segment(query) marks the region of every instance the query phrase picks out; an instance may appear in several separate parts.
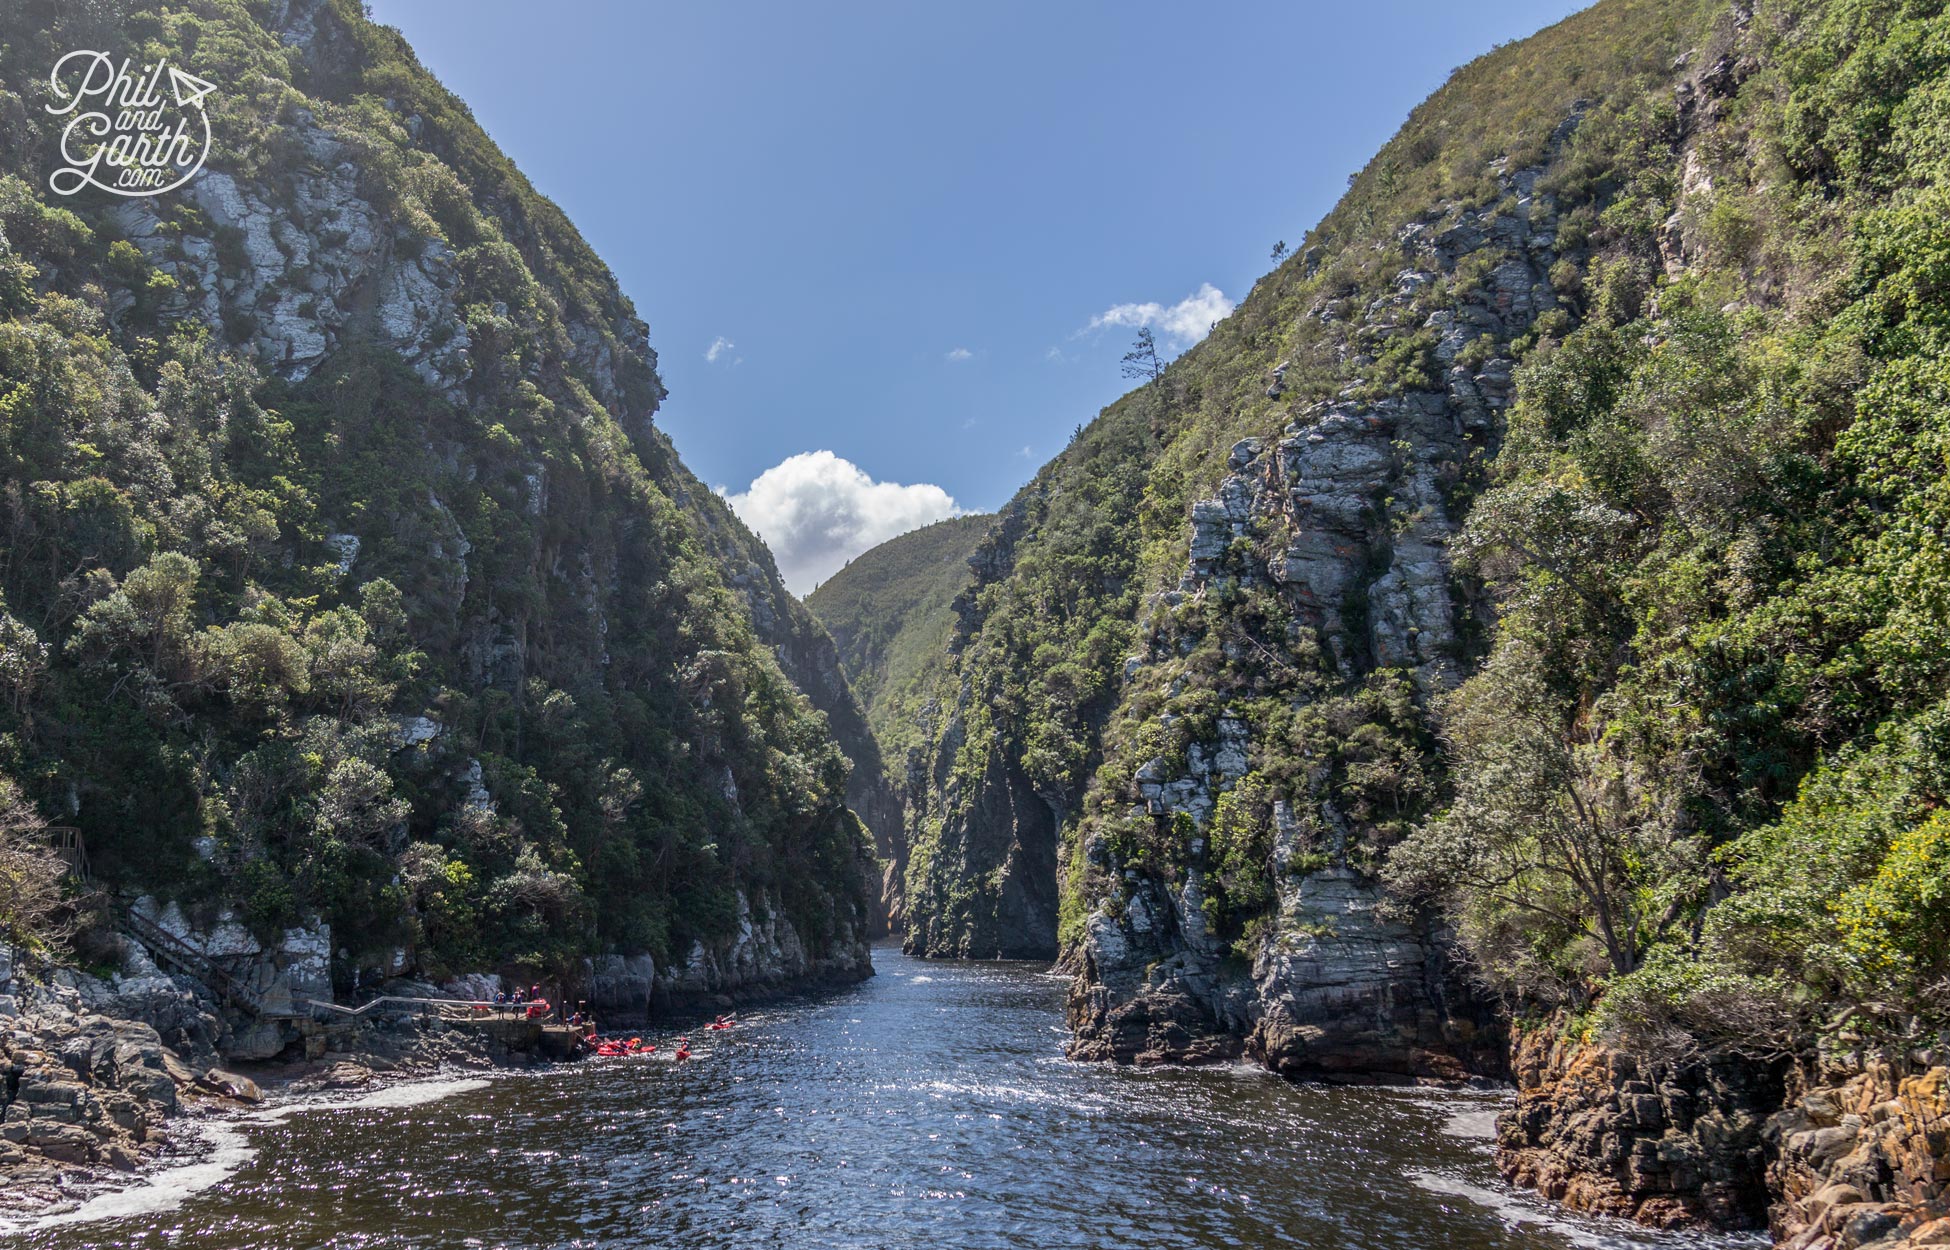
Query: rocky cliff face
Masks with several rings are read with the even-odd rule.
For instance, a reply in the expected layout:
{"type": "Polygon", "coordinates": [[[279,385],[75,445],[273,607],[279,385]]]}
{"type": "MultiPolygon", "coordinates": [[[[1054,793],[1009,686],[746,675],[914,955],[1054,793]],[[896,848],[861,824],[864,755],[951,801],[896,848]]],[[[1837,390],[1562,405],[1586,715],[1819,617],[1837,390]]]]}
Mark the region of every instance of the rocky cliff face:
{"type": "Polygon", "coordinates": [[[990,749],[973,786],[948,774],[959,732],[950,726],[932,776],[922,776],[912,788],[939,808],[916,807],[917,818],[938,822],[932,838],[936,848],[925,866],[929,881],[940,892],[928,894],[926,905],[912,910],[904,945],[908,953],[934,957],[993,959],[1053,959],[1058,952],[1057,842],[1062,810],[1036,788],[1004,752],[990,749]]]}
{"type": "Polygon", "coordinates": [[[702,543],[725,571],[727,583],[741,598],[759,640],[771,649],[783,671],[826,719],[834,740],[850,764],[845,791],[847,807],[859,818],[869,834],[876,867],[869,937],[882,937],[901,922],[901,875],[906,861],[903,807],[875,734],[844,670],[833,639],[809,607],[786,589],[771,554],[716,493],[705,488],[670,454],[670,462],[678,483],[676,497],[696,526],[702,543]]]}
{"type": "Polygon", "coordinates": [[[194,1089],[211,1059],[222,1027],[194,996],[158,977],[132,978],[113,988],[89,978],[65,977],[67,984],[42,985],[16,978],[12,949],[0,944],[0,1172],[9,1178],[0,1208],[46,1200],[61,1191],[63,1165],[97,1165],[125,1172],[154,1157],[169,1141],[165,1121],[177,1111],[179,1091],[194,1089]],[[166,1039],[151,1018],[170,1032],[166,1039]]]}
{"type": "Polygon", "coordinates": [[[1574,1036],[1561,1017],[1521,1035],[1514,1050],[1519,1102],[1499,1120],[1499,1155],[1504,1176],[1580,1211],[1624,1217],[1661,1227],[1767,1228],[1791,1250],[1846,1250],[1950,1244],[1950,1070],[1941,1065],[1943,1040],[1905,1053],[1841,1053],[1807,1067],[1735,1057],[1650,1059],[1574,1036]]]}
{"type": "Polygon", "coordinates": [[[1950,1246],[1950,1066],[1950,1037],[1939,1035],[1933,1045],[1902,1053],[1840,1055],[1812,1073],[1792,1073],[1786,1106],[1768,1121],[1770,1226],[1787,1250],[1854,1250],[1858,1247],[1950,1246]]]}
{"type": "MultiPolygon", "coordinates": [[[[1495,1007],[1473,995],[1437,925],[1391,907],[1371,872],[1376,834],[1346,817],[1327,773],[1271,802],[1270,866],[1274,908],[1245,942],[1208,921],[1211,825],[1218,805],[1281,749],[1267,740],[1328,687],[1296,681],[1301,669],[1330,685],[1384,669],[1405,673],[1422,695],[1445,688],[1459,671],[1458,633],[1468,591],[1451,576],[1446,549],[1457,528],[1449,502],[1470,458],[1494,452],[1499,413],[1511,401],[1510,343],[1560,304],[1547,277],[1559,259],[1556,206],[1536,191],[1542,167],[1505,175],[1506,207],[1488,212],[1451,205],[1402,230],[1396,239],[1404,262],[1389,291],[1359,306],[1330,290],[1308,312],[1356,373],[1337,398],[1305,405],[1275,438],[1248,437],[1232,447],[1217,491],[1191,505],[1186,565],[1175,587],[1151,598],[1152,617],[1124,671],[1127,706],[1143,689],[1164,694],[1150,726],[1126,722],[1120,732],[1165,748],[1136,762],[1122,793],[1137,804],[1122,819],[1190,830],[1189,850],[1177,879],[1134,870],[1109,821],[1085,822],[1082,849],[1102,884],[1076,950],[1071,1015],[1078,1056],[1166,1060],[1245,1050],[1288,1073],[1453,1078],[1500,1067],[1495,1007]],[[1365,370],[1400,340],[1423,337],[1438,386],[1364,399],[1365,370]],[[1230,700],[1209,717],[1191,717],[1172,702],[1201,684],[1230,700]],[[1205,658],[1217,643],[1219,670],[1205,658]]],[[[1288,365],[1280,362],[1267,375],[1266,396],[1279,405],[1288,365]]]]}
{"type": "Polygon", "coordinates": [[[1517,1038],[1513,1064],[1519,1089],[1517,1107],[1499,1118],[1499,1158],[1504,1175],[1576,1210],[1633,1219],[1660,1227],[1760,1228],[1767,1224],[1768,1117],[1782,1102],[1785,1067],[1726,1058],[1703,1062],[1657,1062],[1566,1035],[1561,1018],[1517,1038]]]}
{"type": "MultiPolygon", "coordinates": [[[[858,695],[878,749],[891,770],[898,764],[904,779],[883,795],[863,796],[852,804],[875,834],[876,851],[883,864],[883,898],[893,927],[906,928],[905,898],[908,849],[904,802],[910,789],[925,800],[926,787],[905,766],[910,754],[919,759],[927,701],[922,676],[929,661],[948,643],[956,617],[952,602],[971,576],[967,557],[995,521],[990,516],[961,516],[902,535],[854,559],[806,597],[805,606],[831,634],[846,683],[858,695]]],[[[834,718],[841,744],[851,753],[848,734],[834,718]]]]}
{"type": "Polygon", "coordinates": [[[798,989],[856,982],[874,975],[867,949],[870,933],[848,933],[821,953],[810,951],[788,917],[779,912],[776,901],[760,894],[756,904],[742,892],[737,897],[736,927],[732,935],[709,942],[695,941],[683,959],[661,967],[651,955],[606,955],[588,961],[587,1000],[599,1019],[612,1022],[646,1020],[657,1010],[672,1006],[697,1006],[743,995],[760,996],[786,988],[798,989]]]}
{"type": "MultiPolygon", "coordinates": [[[[910,749],[907,773],[909,867],[907,953],[933,957],[1051,959],[1058,953],[1057,842],[1069,795],[1063,787],[1037,785],[997,726],[994,706],[983,707],[983,694],[965,680],[947,702],[945,682],[919,714],[926,747],[910,749]]],[[[1013,570],[1015,545],[1028,527],[1029,506],[1020,499],[1005,509],[968,559],[974,582],[952,601],[956,619],[949,642],[951,656],[960,657],[981,634],[988,618],[982,590],[1005,582],[1013,570]]]]}

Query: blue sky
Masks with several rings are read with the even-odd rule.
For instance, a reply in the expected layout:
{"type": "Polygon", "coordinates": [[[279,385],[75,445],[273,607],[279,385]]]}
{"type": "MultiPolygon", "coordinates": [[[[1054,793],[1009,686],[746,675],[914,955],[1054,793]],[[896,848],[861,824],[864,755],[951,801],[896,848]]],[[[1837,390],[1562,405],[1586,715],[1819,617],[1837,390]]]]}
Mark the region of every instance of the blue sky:
{"type": "Polygon", "coordinates": [[[1264,273],[1275,240],[1296,243],[1412,108],[1464,61],[1581,8],[1571,0],[1341,4],[785,4],[371,0],[374,18],[397,27],[543,193],[559,203],[614,272],[648,324],[671,395],[659,419],[695,473],[727,493],[773,547],[791,584],[802,591],[865,545],[949,511],[994,509],[1124,386],[1117,364],[1140,318],[1190,334],[1264,273]]]}

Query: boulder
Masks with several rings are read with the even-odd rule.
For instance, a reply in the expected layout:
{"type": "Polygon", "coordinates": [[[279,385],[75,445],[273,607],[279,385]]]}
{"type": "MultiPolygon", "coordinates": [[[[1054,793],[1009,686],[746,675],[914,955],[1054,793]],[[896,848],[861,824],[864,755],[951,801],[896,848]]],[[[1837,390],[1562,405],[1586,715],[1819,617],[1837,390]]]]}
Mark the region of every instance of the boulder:
{"type": "Polygon", "coordinates": [[[260,1102],[263,1097],[261,1089],[250,1078],[218,1068],[212,1067],[203,1074],[199,1082],[203,1087],[222,1096],[250,1103],[260,1102]]]}

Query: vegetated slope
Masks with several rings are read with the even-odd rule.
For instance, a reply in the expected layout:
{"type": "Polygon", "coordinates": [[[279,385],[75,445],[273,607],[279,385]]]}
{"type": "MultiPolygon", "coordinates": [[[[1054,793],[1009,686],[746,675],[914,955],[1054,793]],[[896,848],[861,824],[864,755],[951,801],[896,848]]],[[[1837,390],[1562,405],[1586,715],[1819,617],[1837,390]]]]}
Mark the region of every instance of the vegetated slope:
{"type": "MultiPolygon", "coordinates": [[[[1643,2],[1604,6],[1470,65],[1417,112],[1291,261],[1260,282],[1234,315],[1151,383],[1112,405],[1013,500],[976,558],[979,580],[962,598],[962,621],[936,673],[930,792],[911,818],[910,941],[929,953],[1056,952],[1058,841],[1066,843],[1064,943],[1081,953],[1086,916],[1140,882],[1185,883],[1186,856],[1218,801],[1253,773],[1254,825],[1269,838],[1276,802],[1319,820],[1319,797],[1344,792],[1359,831],[1336,858],[1361,867],[1434,796],[1421,785],[1435,764],[1414,687],[1456,664],[1468,617],[1425,639],[1408,613],[1448,609],[1446,580],[1427,552],[1447,532],[1446,499],[1493,450],[1514,358],[1538,316],[1568,321],[1547,272],[1562,259],[1576,273],[1594,248],[1609,167],[1582,171],[1550,222],[1528,223],[1540,199],[1534,170],[1570,141],[1599,99],[1638,100],[1704,26],[1711,8],[1643,2]],[[1187,577],[1188,515],[1232,471],[1257,481],[1282,457],[1273,445],[1288,424],[1306,447],[1320,436],[1319,515],[1272,515],[1248,532],[1249,499],[1208,508],[1198,570],[1187,577]],[[1250,558],[1279,571],[1250,581],[1218,563],[1250,558]],[[1414,265],[1438,240],[1451,265],[1414,265]],[[1348,780],[1372,779],[1374,800],[1345,792],[1348,780]],[[1421,449],[1422,426],[1439,427],[1440,448],[1421,449]]],[[[1228,951],[1251,919],[1273,914],[1271,850],[1243,851],[1264,893],[1213,902],[1216,946],[1228,951]]]]}
{"type": "Polygon", "coordinates": [[[19,3],[0,19],[0,127],[8,138],[0,197],[0,682],[0,763],[13,816],[77,825],[108,884],[233,909],[263,935],[328,919],[337,976],[450,973],[513,963],[572,971],[585,953],[652,954],[675,989],[822,973],[865,975],[870,872],[833,731],[779,665],[796,667],[837,727],[860,713],[831,674],[830,645],[783,591],[763,550],[684,469],[651,419],[663,395],[645,329],[601,262],[390,32],[349,2],[213,3],[167,7],[19,3]],[[149,199],[47,193],[61,121],[43,110],[54,60],[77,46],[168,60],[209,81],[214,152],[185,188],[149,199]]]}
{"type": "MultiPolygon", "coordinates": [[[[855,804],[876,835],[876,852],[883,866],[882,899],[889,921],[895,928],[905,924],[904,892],[907,862],[904,806],[898,796],[908,785],[909,759],[917,755],[922,736],[923,674],[929,661],[946,645],[952,626],[954,597],[971,577],[967,558],[994,518],[978,515],[950,519],[894,538],[860,555],[806,597],[805,605],[831,635],[846,686],[862,701],[877,749],[899,773],[899,783],[888,782],[889,804],[870,808],[855,804]]],[[[859,774],[861,755],[850,753],[859,774]]]]}
{"type": "Polygon", "coordinates": [[[883,744],[896,751],[906,748],[906,721],[900,711],[918,673],[945,645],[953,620],[952,601],[972,576],[967,559],[995,519],[992,515],[972,515],[945,520],[891,539],[854,558],[808,596],[805,603],[833,637],[843,670],[883,744]]]}
{"type": "Polygon", "coordinates": [[[866,708],[850,682],[850,673],[833,639],[808,605],[786,590],[771,553],[719,495],[700,483],[671,453],[671,496],[697,526],[701,545],[716,558],[734,591],[742,598],[760,641],[769,646],[790,679],[826,717],[829,729],[850,766],[844,793],[847,806],[866,826],[878,865],[871,901],[871,936],[881,936],[901,920],[900,866],[904,864],[904,809],[866,708]]]}
{"type": "Polygon", "coordinates": [[[1497,1019],[1563,1009],[1515,1051],[1532,1093],[1502,1133],[1512,1174],[1580,1204],[1648,1219],[1755,1223],[1772,1199],[1783,1228],[1848,1198],[1796,1203],[1845,1173],[1891,1229],[1943,1198],[1927,1049],[1950,1013],[1950,860],[1944,839],[1945,535],[1945,62],[1950,26],[1938,3],[1729,4],[1611,0],[1460,69],[1363,171],[1332,215],[1208,339],[1102,415],[1002,513],[933,684],[942,708],[910,837],[910,945],[932,954],[1061,948],[1072,969],[1076,1054],[1145,1061],[1249,1052],[1284,1072],[1443,1076],[1500,1064],[1497,1019]],[[1796,1135],[1771,1173],[1761,1136],[1789,1086],[1838,1083],[1777,1132],[1796,1135]],[[1843,1166],[1830,1152],[1828,1107],[1859,1109],[1843,1166]]]}

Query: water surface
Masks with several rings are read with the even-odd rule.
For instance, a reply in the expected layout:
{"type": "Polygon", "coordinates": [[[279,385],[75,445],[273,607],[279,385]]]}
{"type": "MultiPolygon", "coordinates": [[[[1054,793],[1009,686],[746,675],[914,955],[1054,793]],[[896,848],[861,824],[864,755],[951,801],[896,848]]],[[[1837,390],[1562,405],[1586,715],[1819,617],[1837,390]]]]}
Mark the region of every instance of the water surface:
{"type": "Polygon", "coordinates": [[[282,1108],[218,1131],[214,1155],[63,1222],[0,1239],[0,1246],[45,1248],[498,1247],[1340,1247],[1471,1250],[1677,1243],[1607,1225],[1568,1221],[1497,1186],[1482,1131],[1501,1100],[1490,1095],[1298,1086],[1246,1067],[1140,1073],[1062,1059],[1062,982],[1034,964],[930,964],[879,948],[873,981],[825,999],[761,1012],[732,1034],[694,1036],[697,1060],[606,1059],[540,1073],[412,1086],[310,1107],[282,1108]]]}

